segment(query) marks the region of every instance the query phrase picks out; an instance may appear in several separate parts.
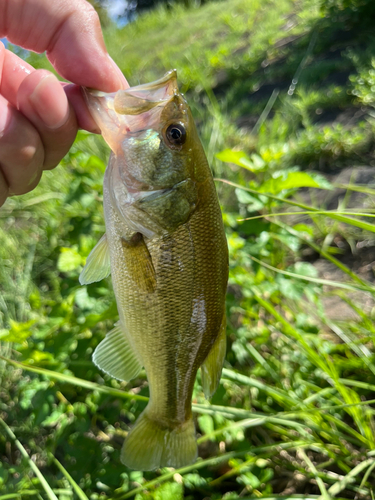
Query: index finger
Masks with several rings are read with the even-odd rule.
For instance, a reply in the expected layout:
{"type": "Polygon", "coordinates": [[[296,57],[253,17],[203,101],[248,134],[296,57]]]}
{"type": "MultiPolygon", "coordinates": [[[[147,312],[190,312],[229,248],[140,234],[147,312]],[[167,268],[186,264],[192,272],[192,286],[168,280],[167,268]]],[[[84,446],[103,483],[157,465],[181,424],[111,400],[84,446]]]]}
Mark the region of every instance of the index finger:
{"type": "Polygon", "coordinates": [[[9,41],[30,50],[40,53],[46,51],[48,58],[60,75],[78,85],[94,88],[107,92],[111,92],[128,87],[125,77],[109,56],[106,50],[101,30],[99,18],[94,8],[84,0],[31,0],[20,2],[0,0],[0,37],[7,37],[9,41]]]}

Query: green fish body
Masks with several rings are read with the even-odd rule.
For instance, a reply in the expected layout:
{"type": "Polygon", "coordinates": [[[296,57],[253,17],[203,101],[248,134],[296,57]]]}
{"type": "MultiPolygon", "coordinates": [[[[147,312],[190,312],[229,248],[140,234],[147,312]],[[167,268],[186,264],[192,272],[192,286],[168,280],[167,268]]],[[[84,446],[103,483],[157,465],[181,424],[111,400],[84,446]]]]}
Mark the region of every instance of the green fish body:
{"type": "Polygon", "coordinates": [[[124,464],[136,470],[152,470],[163,466],[180,467],[193,462],[198,456],[191,405],[192,393],[197,370],[201,367],[202,383],[206,397],[211,397],[218,384],[225,355],[225,297],[228,274],[228,257],[226,240],[214,182],[187,103],[178,90],[174,70],[158,81],[110,94],[86,91],[89,108],[112,152],[105,175],[103,192],[106,233],[90,255],[80,278],[82,284],[101,279],[111,273],[120,319],[116,326],[97,347],[92,360],[103,370],[119,380],[131,380],[144,367],[148,378],[150,394],[149,403],[126,438],[121,456],[124,464]]]}

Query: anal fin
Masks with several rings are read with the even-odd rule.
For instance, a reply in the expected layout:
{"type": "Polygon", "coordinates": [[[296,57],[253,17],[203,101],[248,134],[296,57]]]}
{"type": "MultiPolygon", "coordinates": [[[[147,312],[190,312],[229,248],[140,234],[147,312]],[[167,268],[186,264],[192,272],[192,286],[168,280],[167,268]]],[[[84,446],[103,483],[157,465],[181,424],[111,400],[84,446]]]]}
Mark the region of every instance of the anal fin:
{"type": "Polygon", "coordinates": [[[141,360],[130,344],[119,321],[115,326],[106,336],[103,341],[99,344],[94,352],[92,359],[95,365],[103,371],[114,378],[124,381],[128,381],[136,377],[142,368],[141,360]]]}
{"type": "Polygon", "coordinates": [[[99,281],[107,277],[111,273],[110,266],[110,255],[107,240],[106,234],[104,234],[88,256],[86,263],[79,277],[79,281],[81,285],[84,285],[99,281]]]}
{"type": "Polygon", "coordinates": [[[219,333],[207,357],[201,366],[201,380],[204,393],[206,399],[210,399],[215,392],[219,384],[222,369],[226,352],[226,317],[224,313],[219,333]]]}

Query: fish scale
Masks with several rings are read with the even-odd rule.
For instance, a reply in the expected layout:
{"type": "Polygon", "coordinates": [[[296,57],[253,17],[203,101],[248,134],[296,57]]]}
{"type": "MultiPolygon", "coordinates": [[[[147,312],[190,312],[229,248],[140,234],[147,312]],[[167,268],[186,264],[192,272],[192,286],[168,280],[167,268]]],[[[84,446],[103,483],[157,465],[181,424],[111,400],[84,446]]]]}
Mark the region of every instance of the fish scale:
{"type": "Polygon", "coordinates": [[[93,250],[81,275],[81,282],[94,281],[95,274],[101,278],[108,273],[108,260],[120,318],[116,326],[97,347],[92,360],[104,371],[117,378],[133,379],[144,365],[149,385],[150,395],[149,403],[126,438],[121,456],[123,463],[132,469],[149,470],[164,466],[179,467],[195,461],[197,450],[191,404],[193,389],[197,371],[201,366],[202,384],[206,397],[210,397],[218,385],[225,354],[225,296],[228,273],[227,245],[214,182],[187,103],[178,91],[175,72],[170,72],[160,81],[107,95],[85,92],[89,108],[112,152],[105,176],[103,192],[106,235],[93,250]]]}

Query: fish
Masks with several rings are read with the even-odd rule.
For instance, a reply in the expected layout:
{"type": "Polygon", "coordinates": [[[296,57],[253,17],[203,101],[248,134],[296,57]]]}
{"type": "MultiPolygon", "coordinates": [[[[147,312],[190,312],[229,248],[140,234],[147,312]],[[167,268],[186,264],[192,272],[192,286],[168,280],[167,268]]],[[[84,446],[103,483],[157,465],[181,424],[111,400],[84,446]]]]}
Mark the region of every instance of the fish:
{"type": "Polygon", "coordinates": [[[184,96],[179,92],[176,70],[171,70],[160,80],[108,94],[84,88],[84,94],[90,111],[111,151],[103,182],[103,201],[106,232],[91,252],[79,278],[81,284],[88,284],[111,275],[120,320],[99,344],[93,354],[93,361],[102,371],[119,380],[128,381],[137,376],[144,366],[149,386],[149,402],[126,437],[121,453],[121,461],[132,470],[152,470],[162,467],[178,468],[193,463],[197,457],[196,433],[192,412],[192,397],[195,378],[200,367],[204,396],[209,399],[218,387],[226,351],[226,330],[225,299],[228,276],[228,250],[221,212],[211,171],[196,129],[191,111],[184,96]]]}

